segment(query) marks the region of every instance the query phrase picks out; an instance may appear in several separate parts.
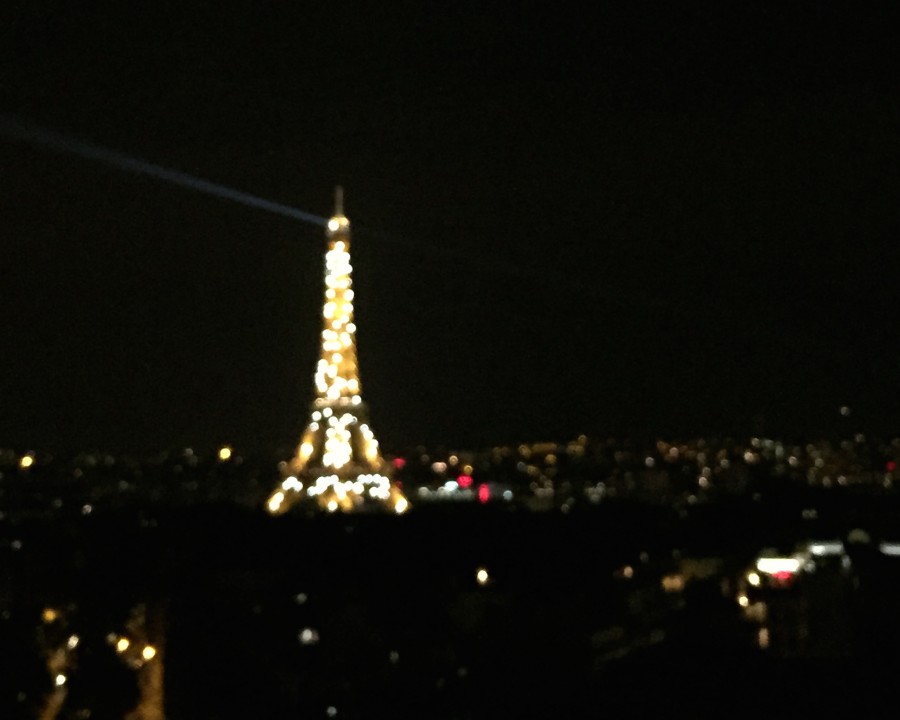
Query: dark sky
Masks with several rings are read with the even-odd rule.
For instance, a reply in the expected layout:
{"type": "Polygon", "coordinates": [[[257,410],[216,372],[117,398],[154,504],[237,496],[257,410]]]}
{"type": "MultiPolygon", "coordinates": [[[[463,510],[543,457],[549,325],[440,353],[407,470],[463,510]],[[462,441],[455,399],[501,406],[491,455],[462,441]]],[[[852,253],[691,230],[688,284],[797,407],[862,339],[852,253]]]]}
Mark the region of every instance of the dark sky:
{"type": "MultiPolygon", "coordinates": [[[[860,3],[805,2],[609,4],[590,19],[558,3],[152,3],[139,15],[132,4],[18,1],[0,9],[0,113],[323,216],[330,212],[332,187],[341,182],[353,228],[361,380],[376,432],[389,452],[417,443],[469,445],[592,434],[897,432],[900,425],[898,193],[900,189],[900,96],[887,17],[860,3]]],[[[319,228],[0,136],[0,303],[4,323],[0,370],[0,446],[145,448],[171,445],[268,447],[293,443],[305,419],[317,351],[324,239],[319,228]]]]}

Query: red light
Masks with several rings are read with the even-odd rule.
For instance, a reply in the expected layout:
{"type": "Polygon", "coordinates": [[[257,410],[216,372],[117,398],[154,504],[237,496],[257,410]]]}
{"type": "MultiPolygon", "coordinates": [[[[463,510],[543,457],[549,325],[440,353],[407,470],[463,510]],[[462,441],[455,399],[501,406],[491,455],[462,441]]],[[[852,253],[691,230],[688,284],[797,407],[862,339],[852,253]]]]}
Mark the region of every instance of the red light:
{"type": "Polygon", "coordinates": [[[398,457],[393,460],[394,467],[401,470],[406,466],[406,461],[404,458],[398,457]]]}
{"type": "Polygon", "coordinates": [[[465,489],[471,487],[473,483],[473,478],[469,475],[461,475],[457,477],[457,480],[459,487],[465,489]]]}
{"type": "Polygon", "coordinates": [[[481,503],[487,503],[490,497],[490,491],[488,485],[483,483],[478,486],[478,498],[481,503]]]}
{"type": "Polygon", "coordinates": [[[786,582],[790,581],[793,577],[793,573],[786,570],[782,570],[772,574],[772,577],[776,580],[780,582],[786,582]]]}
{"type": "Polygon", "coordinates": [[[896,469],[896,462],[892,460],[893,461],[888,461],[886,465],[886,468],[888,472],[894,472],[896,469]]]}

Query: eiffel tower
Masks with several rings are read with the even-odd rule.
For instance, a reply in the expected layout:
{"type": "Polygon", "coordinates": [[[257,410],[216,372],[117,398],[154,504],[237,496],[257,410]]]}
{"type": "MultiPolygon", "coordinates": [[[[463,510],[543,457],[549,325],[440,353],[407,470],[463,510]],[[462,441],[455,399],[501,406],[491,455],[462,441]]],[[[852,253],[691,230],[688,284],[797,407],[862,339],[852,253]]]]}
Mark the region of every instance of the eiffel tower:
{"type": "Polygon", "coordinates": [[[401,514],[408,508],[408,501],[386,473],[387,468],[368,422],[368,410],[361,397],[353,316],[354,292],[351,287],[350,240],[350,224],[343,212],[343,193],[339,186],[336,190],[334,215],[328,220],[326,231],[328,247],[325,257],[325,292],[320,357],[315,372],[315,396],[310,409],[310,418],[293,459],[284,466],[281,484],[267,500],[267,510],[278,515],[307,498],[326,511],[350,511],[380,506],[401,514]]]}

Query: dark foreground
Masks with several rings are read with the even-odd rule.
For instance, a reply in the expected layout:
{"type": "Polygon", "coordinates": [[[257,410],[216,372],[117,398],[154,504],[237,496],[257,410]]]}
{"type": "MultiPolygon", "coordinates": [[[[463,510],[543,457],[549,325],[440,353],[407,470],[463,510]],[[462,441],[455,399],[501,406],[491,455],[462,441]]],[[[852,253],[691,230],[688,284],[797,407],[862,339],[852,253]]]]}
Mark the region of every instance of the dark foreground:
{"type": "MultiPolygon", "coordinates": [[[[868,545],[850,546],[851,568],[825,569],[764,597],[765,621],[750,616],[736,601],[738,579],[762,545],[789,542],[810,534],[794,501],[712,508],[684,518],[659,507],[610,502],[579,512],[530,513],[514,507],[438,506],[417,508],[406,516],[295,516],[276,518],[223,503],[156,513],[123,511],[61,522],[36,521],[4,524],[0,594],[0,717],[121,718],[139,706],[137,717],[199,718],[322,718],[643,717],[665,713],[679,717],[888,716],[897,700],[900,559],[881,556],[868,545]],[[124,636],[132,643],[125,652],[115,646],[124,636]],[[142,647],[153,647],[153,658],[140,657],[142,647]]],[[[883,534],[897,515],[891,505],[879,500],[856,505],[852,517],[831,513],[831,527],[815,527],[816,532],[842,533],[863,522],[883,534]]]]}

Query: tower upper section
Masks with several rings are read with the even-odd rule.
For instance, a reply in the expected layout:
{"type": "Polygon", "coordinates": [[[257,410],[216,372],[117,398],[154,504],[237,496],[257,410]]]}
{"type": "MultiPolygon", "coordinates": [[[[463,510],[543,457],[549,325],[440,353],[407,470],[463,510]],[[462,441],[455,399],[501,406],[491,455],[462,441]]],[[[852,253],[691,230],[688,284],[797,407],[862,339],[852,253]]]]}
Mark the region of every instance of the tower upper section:
{"type": "Polygon", "coordinates": [[[350,222],[343,213],[343,193],[340,187],[336,189],[335,214],[329,219],[327,227],[328,248],[325,259],[325,296],[323,306],[323,329],[321,335],[321,354],[315,371],[316,405],[357,405],[361,403],[359,378],[355,338],[356,326],[354,322],[354,292],[352,288],[352,269],[350,253],[350,222]]]}

